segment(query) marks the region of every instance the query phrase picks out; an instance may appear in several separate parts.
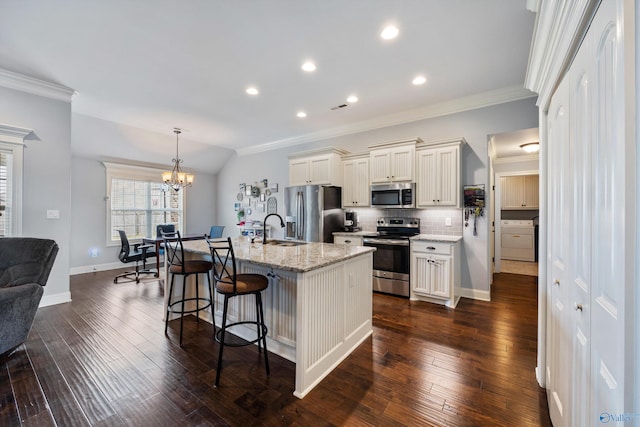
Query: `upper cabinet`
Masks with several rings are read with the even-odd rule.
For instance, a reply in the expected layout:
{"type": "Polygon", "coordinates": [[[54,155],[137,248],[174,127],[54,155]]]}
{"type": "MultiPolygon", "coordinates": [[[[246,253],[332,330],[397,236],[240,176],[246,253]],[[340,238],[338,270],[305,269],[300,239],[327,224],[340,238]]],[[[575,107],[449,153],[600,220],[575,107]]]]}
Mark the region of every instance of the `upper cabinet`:
{"type": "Polygon", "coordinates": [[[417,199],[417,207],[461,207],[461,190],[460,186],[461,164],[461,157],[460,153],[461,147],[466,141],[462,137],[457,139],[432,142],[418,145],[416,151],[417,177],[416,181],[417,199]]]}
{"type": "Polygon", "coordinates": [[[305,185],[333,185],[342,186],[342,163],[341,156],[348,153],[343,150],[331,148],[316,150],[298,153],[289,156],[289,166],[290,186],[305,185]]]}
{"type": "Polygon", "coordinates": [[[539,209],[539,177],[536,173],[535,175],[505,176],[501,177],[501,209],[510,210],[539,209]]]}
{"type": "Polygon", "coordinates": [[[370,205],[369,153],[343,157],[343,188],[342,197],[343,207],[365,207],[370,205]]]}
{"type": "Polygon", "coordinates": [[[423,142],[418,138],[408,140],[405,140],[382,144],[369,147],[370,149],[370,182],[373,184],[377,183],[400,182],[414,182],[414,171],[416,143],[423,142]]]}

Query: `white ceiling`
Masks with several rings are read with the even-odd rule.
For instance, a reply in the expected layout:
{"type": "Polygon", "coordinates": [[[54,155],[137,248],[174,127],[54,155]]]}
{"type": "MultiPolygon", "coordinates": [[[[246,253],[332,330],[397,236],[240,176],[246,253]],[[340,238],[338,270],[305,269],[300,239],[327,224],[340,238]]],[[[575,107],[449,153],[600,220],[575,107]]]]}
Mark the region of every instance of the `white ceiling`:
{"type": "Polygon", "coordinates": [[[413,118],[438,106],[464,99],[508,93],[521,98],[535,14],[525,9],[526,0],[258,0],[248,1],[198,0],[187,1],[171,0],[3,0],[0,4],[0,68],[70,87],[78,91],[72,102],[73,112],[164,134],[173,139],[172,127],[182,127],[182,137],[195,143],[240,150],[262,145],[279,146],[316,139],[323,136],[391,123],[408,111],[413,118]],[[382,40],[378,34],[387,23],[395,23],[401,31],[393,41],[382,40]],[[349,94],[357,94],[359,102],[333,112],[330,108],[344,103],[349,94]],[[308,58],[316,62],[317,71],[305,74],[299,67],[308,58]],[[416,74],[425,74],[428,80],[422,87],[410,84],[416,74]],[[249,85],[256,85],[261,93],[253,98],[244,92],[249,85]],[[308,112],[305,120],[295,117],[298,109],[308,112]]]}
{"type": "Polygon", "coordinates": [[[530,155],[530,154],[523,151],[519,146],[523,144],[533,142],[539,142],[539,128],[531,128],[516,131],[497,134],[493,135],[491,138],[495,152],[495,158],[506,158],[530,155]]]}

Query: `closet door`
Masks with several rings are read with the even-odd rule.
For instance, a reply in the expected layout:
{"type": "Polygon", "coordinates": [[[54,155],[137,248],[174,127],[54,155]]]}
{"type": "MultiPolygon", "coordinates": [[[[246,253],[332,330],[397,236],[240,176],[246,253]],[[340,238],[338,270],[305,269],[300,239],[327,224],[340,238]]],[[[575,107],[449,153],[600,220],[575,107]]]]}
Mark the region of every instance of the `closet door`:
{"type": "Polygon", "coordinates": [[[548,214],[547,291],[548,299],[546,376],[550,417],[555,427],[571,425],[570,417],[572,397],[571,392],[571,368],[573,359],[570,332],[570,281],[569,262],[570,250],[569,243],[571,239],[570,226],[572,197],[571,192],[572,164],[570,156],[569,80],[565,78],[556,91],[550,105],[548,117],[548,178],[550,184],[548,190],[548,214]]]}
{"type": "Polygon", "coordinates": [[[627,265],[627,250],[632,253],[634,236],[629,232],[629,242],[625,242],[625,222],[629,221],[625,216],[627,209],[634,209],[624,197],[633,187],[631,180],[635,176],[632,170],[626,170],[626,157],[630,154],[626,151],[625,118],[625,96],[633,96],[633,92],[625,93],[623,30],[623,0],[602,1],[590,28],[588,35],[592,48],[591,61],[594,111],[592,120],[593,156],[592,172],[594,177],[591,228],[593,234],[591,260],[592,269],[591,308],[591,359],[594,415],[599,416],[599,410],[614,414],[624,413],[625,365],[626,346],[633,346],[633,342],[625,343],[625,285],[631,282],[633,276],[626,278],[625,271],[633,269],[633,265],[627,265]]]}
{"type": "Polygon", "coordinates": [[[590,302],[591,280],[591,264],[592,232],[591,223],[594,198],[593,196],[592,141],[591,133],[592,113],[591,78],[588,63],[590,51],[588,41],[579,51],[571,67],[570,120],[572,156],[574,166],[572,179],[574,190],[573,194],[571,228],[572,233],[571,260],[572,281],[569,285],[571,289],[570,325],[573,362],[571,369],[571,382],[573,402],[572,409],[572,424],[578,426],[589,426],[594,418],[590,401],[590,353],[591,341],[590,324],[591,306],[590,302]]]}

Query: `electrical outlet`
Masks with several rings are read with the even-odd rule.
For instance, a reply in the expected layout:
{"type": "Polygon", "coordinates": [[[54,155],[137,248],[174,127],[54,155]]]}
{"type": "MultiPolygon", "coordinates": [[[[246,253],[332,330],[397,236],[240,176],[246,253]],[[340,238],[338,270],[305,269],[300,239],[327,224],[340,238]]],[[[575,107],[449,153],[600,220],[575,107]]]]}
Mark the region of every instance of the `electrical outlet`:
{"type": "Polygon", "coordinates": [[[446,217],[448,218],[445,218],[445,226],[449,226],[448,227],[452,226],[452,219],[450,217],[446,217]]]}

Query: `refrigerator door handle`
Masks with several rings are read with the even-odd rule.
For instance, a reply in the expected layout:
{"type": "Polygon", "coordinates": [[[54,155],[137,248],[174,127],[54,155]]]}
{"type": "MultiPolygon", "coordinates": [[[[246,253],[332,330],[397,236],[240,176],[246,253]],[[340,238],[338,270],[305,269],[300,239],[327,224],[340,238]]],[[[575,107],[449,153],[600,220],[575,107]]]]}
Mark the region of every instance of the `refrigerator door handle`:
{"type": "Polygon", "coordinates": [[[304,197],[303,192],[298,192],[297,197],[297,207],[298,223],[296,239],[299,240],[303,240],[303,236],[305,224],[304,209],[304,197]]]}

